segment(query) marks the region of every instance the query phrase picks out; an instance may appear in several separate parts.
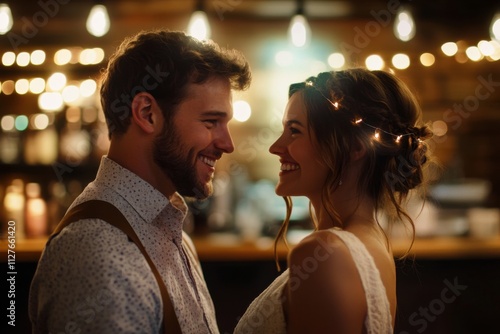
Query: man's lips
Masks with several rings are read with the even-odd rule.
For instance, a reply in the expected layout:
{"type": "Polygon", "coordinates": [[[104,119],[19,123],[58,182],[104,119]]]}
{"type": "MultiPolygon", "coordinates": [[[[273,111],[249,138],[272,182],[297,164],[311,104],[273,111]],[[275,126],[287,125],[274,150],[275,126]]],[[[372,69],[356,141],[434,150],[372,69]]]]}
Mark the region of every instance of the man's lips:
{"type": "Polygon", "coordinates": [[[203,155],[200,155],[199,158],[202,162],[211,167],[214,168],[216,163],[217,159],[208,157],[203,155]]]}

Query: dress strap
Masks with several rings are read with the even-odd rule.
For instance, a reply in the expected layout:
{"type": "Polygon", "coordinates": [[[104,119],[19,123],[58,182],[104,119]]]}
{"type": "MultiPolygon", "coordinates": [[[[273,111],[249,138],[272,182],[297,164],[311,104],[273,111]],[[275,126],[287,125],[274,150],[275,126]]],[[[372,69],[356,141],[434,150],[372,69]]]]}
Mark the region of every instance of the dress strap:
{"type": "Polygon", "coordinates": [[[380,273],[375,263],[373,258],[365,246],[355,235],[348,231],[333,228],[328,230],[336,235],[342,240],[349,250],[360,276],[363,287],[365,291],[367,304],[367,316],[365,323],[367,333],[379,334],[382,333],[393,333],[392,324],[392,319],[389,302],[387,296],[385,287],[381,279],[380,273]]]}

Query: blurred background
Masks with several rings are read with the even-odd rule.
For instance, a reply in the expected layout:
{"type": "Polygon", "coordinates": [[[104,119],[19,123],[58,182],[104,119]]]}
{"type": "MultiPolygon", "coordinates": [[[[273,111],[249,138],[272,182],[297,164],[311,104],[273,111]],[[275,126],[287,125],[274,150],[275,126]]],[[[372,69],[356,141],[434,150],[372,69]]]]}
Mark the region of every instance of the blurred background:
{"type": "MultiPolygon", "coordinates": [[[[416,222],[416,238],[409,261],[398,263],[399,310],[396,333],[495,333],[493,323],[499,313],[500,245],[500,156],[500,4],[496,1],[436,1],[220,0],[197,1],[157,0],[134,1],[42,0],[38,1],[4,1],[0,6],[0,203],[2,262],[7,262],[8,226],[16,222],[16,262],[19,286],[18,307],[19,332],[29,332],[25,301],[29,284],[47,236],[58,222],[71,202],[94,177],[101,157],[106,152],[109,143],[98,95],[100,71],[123,38],[144,29],[161,28],[186,31],[200,39],[212,39],[222,46],[241,50],[251,65],[254,80],[247,91],[234,93],[235,119],[230,123],[236,152],[223,158],[217,165],[214,196],[207,201],[189,201],[191,211],[184,227],[195,240],[215,303],[222,332],[230,332],[250,301],[278,274],[274,266],[273,239],[285,213],[284,201],[273,193],[279,170],[279,160],[267,150],[282,131],[281,119],[287,100],[288,85],[321,72],[358,66],[391,71],[407,83],[421,103],[424,120],[435,132],[428,144],[442,168],[434,172],[425,203],[416,195],[407,206],[416,222]],[[441,297],[449,282],[468,287],[458,291],[453,302],[447,302],[441,297]]],[[[295,198],[290,236],[291,246],[312,230],[307,198],[295,198]]],[[[408,230],[402,226],[389,230],[396,257],[405,254],[410,244],[408,230]]],[[[285,265],[287,248],[278,247],[278,259],[285,265]]]]}

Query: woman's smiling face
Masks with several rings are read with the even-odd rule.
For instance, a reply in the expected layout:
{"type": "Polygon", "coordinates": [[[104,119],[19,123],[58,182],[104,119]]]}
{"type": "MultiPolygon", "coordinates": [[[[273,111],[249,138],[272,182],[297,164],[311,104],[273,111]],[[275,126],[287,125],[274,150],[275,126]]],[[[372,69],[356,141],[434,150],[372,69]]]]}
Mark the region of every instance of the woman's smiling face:
{"type": "Polygon", "coordinates": [[[320,195],[328,174],[328,169],[323,163],[316,146],[313,142],[315,135],[309,132],[307,115],[303,97],[303,93],[299,91],[292,95],[289,100],[284,114],[283,121],[284,130],[281,136],[271,146],[269,150],[273,154],[279,156],[281,164],[280,176],[279,181],[276,187],[276,193],[281,196],[305,196],[311,199],[320,195]]]}

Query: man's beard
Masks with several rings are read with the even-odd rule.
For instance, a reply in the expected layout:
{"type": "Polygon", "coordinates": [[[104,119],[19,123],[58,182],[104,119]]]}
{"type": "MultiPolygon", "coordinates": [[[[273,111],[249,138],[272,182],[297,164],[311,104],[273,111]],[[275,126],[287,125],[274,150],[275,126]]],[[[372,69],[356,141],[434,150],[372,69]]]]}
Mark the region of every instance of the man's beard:
{"type": "Polygon", "coordinates": [[[196,172],[196,163],[197,159],[193,148],[188,150],[184,148],[180,140],[180,136],[174,126],[170,126],[165,124],[163,130],[156,138],[154,142],[154,148],[153,157],[156,164],[160,167],[163,172],[171,181],[180,195],[190,197],[194,197],[198,199],[204,199],[211,195],[213,191],[212,183],[204,184],[199,181],[196,172]],[[187,151],[187,155],[183,153],[187,151]]]}

